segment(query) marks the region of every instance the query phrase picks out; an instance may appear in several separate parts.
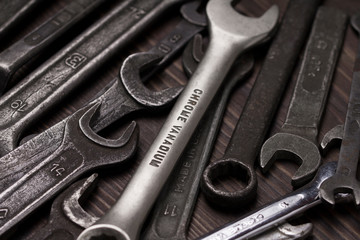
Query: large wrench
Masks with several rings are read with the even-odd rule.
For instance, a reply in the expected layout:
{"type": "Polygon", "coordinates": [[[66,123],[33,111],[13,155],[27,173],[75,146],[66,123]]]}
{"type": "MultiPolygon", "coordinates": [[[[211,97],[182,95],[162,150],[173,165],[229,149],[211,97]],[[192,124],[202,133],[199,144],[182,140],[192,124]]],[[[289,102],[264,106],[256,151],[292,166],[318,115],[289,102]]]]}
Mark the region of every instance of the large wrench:
{"type": "MultiPolygon", "coordinates": [[[[236,12],[231,5],[231,0],[212,0],[207,4],[206,11],[208,16],[210,33],[210,43],[205,55],[198,68],[177,101],[166,121],[152,145],[118,201],[98,223],[87,229],[77,238],[83,240],[98,236],[104,237],[108,236],[117,239],[138,239],[142,225],[152,206],[194,131],[210,103],[220,87],[230,67],[239,54],[269,37],[277,24],[279,9],[275,6],[270,9],[259,19],[255,19],[243,16],[236,12]]],[[[129,92],[136,100],[140,97],[132,94],[138,85],[129,85],[127,76],[131,68],[125,60],[121,70],[123,81],[129,92]]]]}
{"type": "Polygon", "coordinates": [[[260,165],[264,171],[268,170],[273,162],[277,159],[290,159],[297,162],[301,165],[292,178],[292,185],[297,186],[302,185],[311,179],[320,165],[321,159],[317,139],[318,129],[326,102],[337,60],[341,50],[343,39],[347,23],[347,16],[339,10],[322,7],[317,11],[316,22],[312,30],[310,39],[306,48],[300,71],[285,122],[282,127],[280,132],[271,137],[263,144],[260,155],[260,165]]]}
{"type": "Polygon", "coordinates": [[[17,147],[20,138],[23,131],[37,119],[39,119],[50,107],[59,102],[73,89],[87,79],[91,79],[91,75],[107,60],[115,54],[147,26],[156,18],[170,7],[185,0],[127,0],[121,2],[109,13],[102,19],[79,36],[12,89],[3,96],[0,101],[0,157],[17,147]]]}
{"type": "MultiPolygon", "coordinates": [[[[360,182],[357,175],[359,160],[360,132],[360,112],[359,108],[360,104],[360,66],[359,62],[360,56],[360,49],[359,47],[355,64],[348,106],[344,128],[344,133],[341,145],[336,173],[320,185],[320,195],[323,200],[333,205],[335,204],[335,194],[342,193],[352,193],[353,195],[356,206],[360,206],[360,182]]],[[[351,23],[356,31],[360,34],[360,15],[356,15],[351,18],[351,23]]]]}
{"type": "Polygon", "coordinates": [[[26,36],[3,51],[0,55],[0,94],[4,91],[7,84],[17,70],[30,59],[46,49],[51,43],[57,39],[74,25],[90,13],[105,1],[103,0],[77,0],[73,1],[48,20],[26,36]]]}

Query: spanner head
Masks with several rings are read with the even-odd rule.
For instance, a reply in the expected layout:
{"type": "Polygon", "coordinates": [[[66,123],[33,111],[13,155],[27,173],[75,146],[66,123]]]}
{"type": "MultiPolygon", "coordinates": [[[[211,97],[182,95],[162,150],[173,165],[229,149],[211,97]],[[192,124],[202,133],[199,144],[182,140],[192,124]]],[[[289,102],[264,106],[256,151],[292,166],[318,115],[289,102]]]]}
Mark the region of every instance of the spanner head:
{"type": "Polygon", "coordinates": [[[269,169],[276,159],[289,159],[294,161],[300,165],[299,169],[297,170],[292,178],[292,185],[297,187],[303,185],[311,179],[315,174],[317,170],[321,163],[321,157],[318,146],[314,143],[300,136],[288,133],[278,133],[271,137],[263,144],[260,155],[260,165],[264,172],[269,169]]]}
{"type": "Polygon", "coordinates": [[[271,229],[264,233],[255,237],[256,240],[279,240],[306,239],[311,234],[313,229],[313,225],[311,223],[307,223],[298,225],[292,225],[288,223],[284,223],[275,228],[271,229]]]}
{"type": "Polygon", "coordinates": [[[172,103],[181,92],[184,87],[175,87],[162,90],[163,91],[156,92],[149,89],[142,83],[140,75],[141,70],[148,68],[156,64],[162,60],[163,55],[152,53],[137,53],[131,55],[124,61],[122,66],[120,70],[120,77],[124,86],[130,95],[139,103],[148,107],[159,107],[166,106],[172,103]]]}
{"type": "Polygon", "coordinates": [[[237,39],[237,47],[244,49],[248,48],[250,46],[260,42],[259,40],[264,38],[267,39],[276,28],[279,16],[279,8],[275,5],[270,8],[259,18],[248,17],[238,13],[233,7],[231,3],[235,0],[212,0],[207,4],[206,11],[207,12],[210,29],[210,35],[212,39],[215,36],[222,36],[220,42],[224,42],[225,45],[229,36],[232,39],[237,39]],[[213,34],[214,31],[221,33],[222,34],[213,34]]]}

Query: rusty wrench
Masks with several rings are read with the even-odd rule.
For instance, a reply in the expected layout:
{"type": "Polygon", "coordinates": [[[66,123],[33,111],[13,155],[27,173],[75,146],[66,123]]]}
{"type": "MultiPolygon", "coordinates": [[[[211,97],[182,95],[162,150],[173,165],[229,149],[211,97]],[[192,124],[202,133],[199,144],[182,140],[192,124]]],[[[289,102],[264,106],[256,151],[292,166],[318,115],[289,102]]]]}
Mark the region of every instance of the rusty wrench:
{"type": "MultiPolygon", "coordinates": [[[[173,168],[210,103],[220,87],[230,67],[239,54],[262,41],[272,33],[277,24],[279,12],[277,7],[272,7],[259,19],[249,18],[241,15],[234,10],[230,0],[210,0],[205,10],[208,16],[211,40],[205,55],[197,70],[180,96],[155,140],[116,204],[94,225],[84,231],[78,239],[83,240],[98,236],[110,236],[116,239],[137,239],[144,221],[173,168]]],[[[129,83],[129,75],[134,76],[128,63],[132,56],[130,56],[124,63],[121,70],[122,79],[130,94],[137,100],[141,97],[133,90],[141,86],[139,82],[129,83]]],[[[148,101],[153,102],[158,100],[147,97],[148,101]]]]}
{"type": "Polygon", "coordinates": [[[347,16],[339,10],[321,7],[318,11],[310,39],[306,48],[304,57],[289,108],[285,122],[282,127],[280,132],[271,137],[263,144],[260,155],[260,165],[264,171],[268,170],[273,162],[277,159],[290,159],[297,162],[301,165],[292,178],[292,185],[297,186],[302,185],[311,179],[322,162],[317,140],[318,129],[324,108],[325,110],[327,96],[331,85],[333,74],[342,45],[344,35],[347,24],[347,16]]]}

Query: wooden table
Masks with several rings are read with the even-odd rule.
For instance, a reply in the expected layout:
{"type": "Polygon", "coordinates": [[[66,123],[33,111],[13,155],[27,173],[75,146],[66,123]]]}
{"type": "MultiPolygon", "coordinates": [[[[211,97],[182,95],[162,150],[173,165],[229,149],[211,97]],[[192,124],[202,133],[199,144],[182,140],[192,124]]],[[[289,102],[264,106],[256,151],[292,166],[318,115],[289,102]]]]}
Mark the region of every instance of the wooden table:
{"type": "MultiPolygon", "coordinates": [[[[180,20],[180,15],[175,11],[164,16],[145,32],[131,45],[106,64],[84,85],[73,92],[69,98],[64,99],[63,103],[57,106],[40,122],[30,129],[28,133],[40,132],[64,118],[86,103],[101,89],[117,75],[122,62],[129,54],[147,50],[170,31],[173,26],[180,20]]],[[[188,239],[195,239],[214,229],[240,217],[250,210],[255,209],[293,190],[289,180],[298,166],[294,163],[286,161],[277,161],[268,174],[264,175],[257,169],[259,183],[258,194],[256,201],[235,211],[225,211],[210,206],[201,192],[200,193],[188,231],[188,239]]],[[[141,129],[138,152],[132,163],[111,171],[101,171],[99,186],[84,205],[85,209],[98,216],[102,215],[117,199],[135,171],[137,166],[151,144],[167,115],[167,110],[156,114],[146,114],[134,116],[141,129]]],[[[354,31],[349,26],[346,32],[343,48],[334,77],[322,123],[319,135],[319,140],[335,125],[344,123],[358,38],[354,31]]],[[[302,222],[313,222],[314,228],[311,239],[360,239],[360,214],[353,204],[337,205],[334,209],[322,205],[313,209],[302,216],[302,222]]],[[[256,65],[255,70],[251,77],[243,84],[234,89],[220,131],[210,162],[220,158],[223,154],[250,90],[260,68],[264,53],[259,51],[256,54],[256,65]]],[[[37,12],[28,18],[27,24],[3,42],[1,50],[24,35],[71,0],[44,1],[44,3],[37,12]]],[[[186,84],[186,78],[182,71],[181,60],[179,56],[167,69],[160,73],[149,83],[149,87],[160,88],[182,84],[186,84]]],[[[273,4],[278,4],[283,14],[289,0],[242,0],[237,7],[242,11],[252,16],[258,16],[273,4]]],[[[268,136],[272,135],[278,131],[284,121],[296,78],[293,78],[289,84],[268,136]]],[[[340,9],[351,16],[360,8],[360,1],[352,0],[324,0],[323,5],[340,9]]],[[[27,233],[35,230],[46,222],[46,214],[38,213],[29,220],[24,223],[23,232],[27,233]]],[[[101,134],[108,137],[118,137],[123,128],[130,120],[126,119],[117,122],[101,134]]],[[[338,150],[334,149],[323,158],[323,162],[333,161],[338,159],[338,150]]],[[[37,59],[34,64],[44,61],[48,56],[58,50],[65,42],[58,42],[53,51],[37,59]]],[[[94,15],[93,20],[98,18],[107,11],[105,7],[102,12],[94,15]]],[[[230,179],[227,183],[237,186],[241,184],[230,179]]],[[[23,71],[16,77],[19,79],[29,72],[23,71]]],[[[50,203],[42,208],[41,212],[46,212],[49,207],[50,203]]],[[[14,80],[10,87],[16,85],[14,80]]],[[[295,77],[298,67],[294,74],[295,77]]]]}

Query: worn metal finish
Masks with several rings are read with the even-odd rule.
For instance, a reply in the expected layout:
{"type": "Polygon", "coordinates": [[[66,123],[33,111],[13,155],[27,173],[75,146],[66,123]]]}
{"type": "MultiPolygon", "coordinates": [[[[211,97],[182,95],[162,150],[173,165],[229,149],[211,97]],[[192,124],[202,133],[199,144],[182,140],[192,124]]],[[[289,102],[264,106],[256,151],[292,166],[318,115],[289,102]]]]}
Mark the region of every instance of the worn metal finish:
{"type": "Polygon", "coordinates": [[[76,238],[84,228],[90,226],[97,218],[89,214],[81,207],[80,202],[84,200],[96,185],[97,174],[93,174],[86,179],[83,179],[73,184],[56,197],[52,205],[47,224],[33,234],[21,239],[26,240],[75,240],[76,238]]]}
{"type": "Polygon", "coordinates": [[[5,154],[17,147],[23,131],[49,110],[51,106],[61,101],[69,92],[91,76],[105,61],[115,54],[138,34],[156,18],[171,6],[185,0],[127,0],[121,2],[112,11],[66,46],[0,99],[0,156],[5,154]]]}
{"type": "Polygon", "coordinates": [[[317,174],[313,180],[305,186],[255,211],[250,213],[244,217],[225,226],[220,229],[213,232],[199,239],[213,240],[247,239],[263,232],[270,228],[282,223],[287,219],[298,215],[309,209],[322,203],[322,202],[319,196],[320,186],[324,181],[334,175],[336,167],[336,162],[332,162],[324,164],[320,167],[317,174]]]}
{"type": "Polygon", "coordinates": [[[21,22],[25,16],[32,12],[43,0],[1,0],[0,3],[1,8],[0,9],[0,40],[4,38],[7,33],[21,22]]]}
{"type": "Polygon", "coordinates": [[[13,184],[4,184],[8,187],[0,193],[0,207],[2,214],[0,221],[0,236],[13,227],[43,203],[48,200],[80,176],[85,172],[96,168],[122,162],[130,158],[135,151],[137,143],[138,129],[134,121],[119,139],[113,140],[107,140],[105,139],[101,142],[95,142],[88,138],[83,133],[81,129],[81,125],[88,124],[98,108],[99,104],[91,104],[74,114],[65,121],[63,141],[54,153],[28,172],[13,184]]]}
{"type": "MultiPolygon", "coordinates": [[[[205,55],[198,68],[177,101],[155,140],[116,204],[94,225],[87,229],[79,236],[78,240],[92,239],[100,236],[104,239],[108,238],[119,239],[137,239],[144,221],[161,190],[194,131],[209,105],[219,89],[230,67],[239,54],[268,37],[277,25],[279,12],[277,7],[271,7],[259,20],[243,16],[238,13],[232,8],[230,0],[211,0],[207,5],[206,10],[209,22],[211,40],[205,55]]],[[[124,78],[124,73],[129,73],[121,71],[124,85],[128,85],[130,79],[124,78]]],[[[138,94],[131,88],[129,93],[133,96],[138,94]]],[[[123,71],[128,61],[124,60],[123,71]]]]}
{"type": "Polygon", "coordinates": [[[205,169],[203,178],[201,182],[202,191],[210,202],[214,203],[223,207],[238,207],[255,197],[257,188],[257,180],[254,165],[262,144],[269,128],[286,85],[289,80],[302,47],[305,41],[318,5],[321,1],[305,0],[291,0],[289,4],[282,21],[282,23],[271,45],[261,70],[254,84],[235,129],[223,159],[213,162],[205,169]],[[213,183],[219,176],[230,175],[241,177],[247,183],[246,187],[235,191],[227,191],[218,189],[213,183]]]}
{"type": "Polygon", "coordinates": [[[18,41],[0,53],[0,93],[3,93],[8,82],[16,71],[29,60],[37,55],[42,51],[45,51],[50,44],[57,39],[74,25],[89,14],[101,4],[105,1],[103,0],[77,0],[71,2],[51,18],[22,39],[18,41]]]}
{"type": "MultiPolygon", "coordinates": [[[[211,155],[212,151],[227,103],[231,91],[236,84],[243,80],[252,70],[254,63],[254,59],[252,55],[248,54],[243,56],[232,68],[223,88],[214,99],[209,110],[201,121],[196,131],[189,142],[187,147],[171,175],[169,180],[157,200],[146,230],[140,239],[147,239],[186,240],[188,226],[191,218],[192,212],[196,202],[201,175],[211,155]]],[[[201,59],[202,56],[193,57],[193,48],[202,48],[201,41],[197,41],[201,35],[196,35],[196,40],[191,42],[184,51],[183,56],[183,64],[189,72],[190,75],[194,72],[198,63],[195,59],[201,59]]],[[[196,51],[196,53],[201,53],[201,51],[196,51]]]]}
{"type": "Polygon", "coordinates": [[[311,235],[313,227],[314,226],[310,223],[298,225],[292,225],[288,223],[285,223],[281,225],[271,229],[263,233],[252,238],[250,239],[255,240],[295,240],[295,239],[299,240],[306,239],[311,235]]]}
{"type": "Polygon", "coordinates": [[[300,166],[292,178],[292,185],[297,186],[303,185],[313,177],[321,163],[321,155],[319,149],[317,138],[319,125],[326,105],[327,97],[331,84],[338,57],[341,51],[343,39],[347,24],[347,16],[340,10],[321,7],[318,11],[311,33],[309,41],[305,50],[305,54],[297,80],[295,88],[290,104],[285,122],[282,127],[280,132],[269,138],[264,144],[261,150],[260,157],[260,165],[266,172],[276,159],[287,159],[297,162],[300,166]]]}
{"type": "MultiPolygon", "coordinates": [[[[360,182],[357,174],[359,161],[360,131],[360,120],[359,116],[360,92],[360,49],[359,47],[357,54],[351,86],[347,113],[346,116],[344,128],[344,133],[340,149],[338,164],[335,175],[323,182],[320,187],[320,197],[326,202],[333,205],[335,204],[335,195],[339,193],[350,193],[354,196],[354,201],[357,207],[360,205],[360,182]]],[[[351,23],[359,34],[360,22],[360,15],[352,16],[351,23]]]]}

